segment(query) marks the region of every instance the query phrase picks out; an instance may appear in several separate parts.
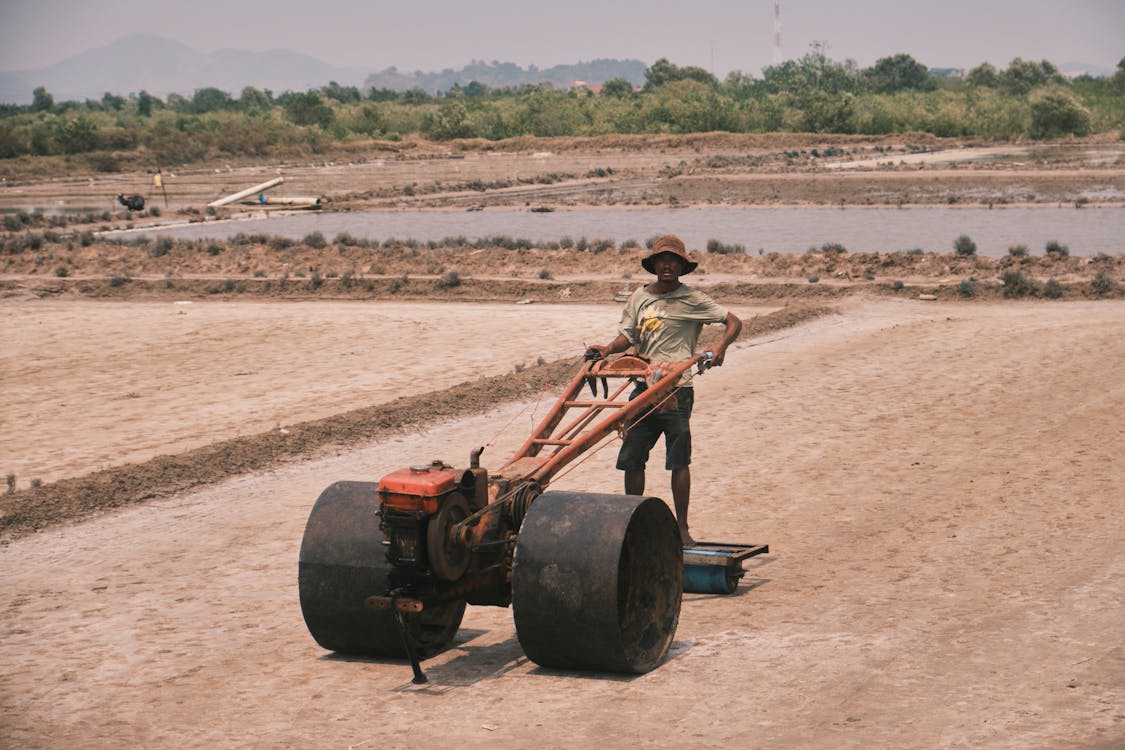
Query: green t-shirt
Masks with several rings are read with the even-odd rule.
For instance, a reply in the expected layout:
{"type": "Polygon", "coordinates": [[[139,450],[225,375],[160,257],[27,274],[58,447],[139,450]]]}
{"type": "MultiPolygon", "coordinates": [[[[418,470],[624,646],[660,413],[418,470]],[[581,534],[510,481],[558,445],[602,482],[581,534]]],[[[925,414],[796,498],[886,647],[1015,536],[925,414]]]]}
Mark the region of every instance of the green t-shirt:
{"type": "MultiPolygon", "coordinates": [[[[724,322],[728,311],[719,305],[709,295],[681,283],[676,290],[666,295],[656,295],[649,292],[645,286],[641,286],[632,293],[623,310],[619,330],[636,348],[639,354],[657,362],[677,362],[692,358],[703,324],[724,322]]],[[[688,370],[680,382],[681,386],[692,384],[692,370],[688,370]]]]}

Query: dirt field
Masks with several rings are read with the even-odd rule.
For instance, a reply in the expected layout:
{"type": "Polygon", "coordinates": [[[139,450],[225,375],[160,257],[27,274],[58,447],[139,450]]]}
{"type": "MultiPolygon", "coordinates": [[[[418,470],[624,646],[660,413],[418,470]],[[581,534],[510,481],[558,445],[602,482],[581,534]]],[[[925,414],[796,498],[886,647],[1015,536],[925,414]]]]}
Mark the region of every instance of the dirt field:
{"type": "MultiPolygon", "coordinates": [[[[527,399],[68,525],[9,540],[0,549],[0,745],[15,747],[466,747],[663,747],[702,743],[743,747],[1108,748],[1125,744],[1124,514],[1125,386],[1118,369],[1125,358],[1125,304],[1122,300],[957,304],[858,296],[839,301],[837,314],[739,342],[723,367],[698,381],[693,532],[704,539],[769,542],[772,554],[753,563],[739,592],[730,598],[687,594],[670,660],[637,678],[544,671],[522,657],[508,610],[470,607],[453,649],[427,662],[430,685],[414,687],[403,663],[335,658],[316,647],[301,622],[296,589],[296,558],[304,521],[319,491],[336,479],[375,479],[385,471],[437,457],[463,463],[470,448],[488,441],[484,464],[495,466],[523,439],[540,403],[527,399]]],[[[5,454],[21,450],[57,474],[207,436],[309,418],[329,407],[428,391],[452,380],[449,357],[480,357],[487,372],[509,372],[516,360],[555,354],[526,343],[541,340],[562,351],[584,333],[613,329],[617,307],[459,305],[395,318],[378,305],[314,302],[292,311],[265,303],[255,312],[264,329],[237,325],[225,305],[8,301],[4,327],[37,324],[59,332],[51,345],[5,361],[5,402],[42,401],[41,412],[5,413],[5,454]],[[396,341],[423,342],[409,363],[415,378],[367,381],[372,328],[396,341]],[[152,323],[152,337],[124,345],[129,316],[152,323]],[[488,347],[465,349],[483,320],[493,327],[488,347]],[[172,343],[186,374],[153,353],[172,343]],[[196,399],[208,416],[198,420],[175,404],[196,399]],[[38,369],[18,363],[49,353],[60,358],[38,369]],[[92,373],[113,366],[119,377],[83,377],[81,363],[92,373]],[[268,399],[254,383],[279,385],[268,399]]],[[[559,489],[618,491],[611,447],[556,482],[559,489]]],[[[665,478],[653,476],[649,490],[664,495],[665,478]]]]}
{"type": "MultiPolygon", "coordinates": [[[[0,497],[0,747],[183,747],[520,748],[721,746],[759,748],[1117,748],[1125,746],[1125,469],[1125,296],[1125,256],[1009,258],[821,252],[758,257],[709,254],[696,280],[748,323],[726,364],[697,381],[692,533],[703,540],[769,543],[733,597],[687,595],[668,661],[636,678],[542,670],[522,655],[509,610],[471,606],[452,648],[425,663],[430,684],[414,687],[405,663],[335,657],[318,648],[303,625],[297,594],[297,556],[305,521],[319,492],[336,479],[376,480],[388,471],[438,458],[463,466],[470,449],[486,443],[483,464],[495,468],[522,442],[587,341],[608,340],[620,311],[612,296],[634,284],[639,247],[586,252],[538,249],[232,245],[147,248],[85,240],[79,231],[202,218],[206,201],[283,173],[286,193],[328,195],[328,211],[386,207],[877,204],[1031,203],[1119,204],[1125,194],[1125,144],[1114,135],[1054,144],[971,144],[908,134],[891,138],[708,135],[365,145],[295,164],[205,164],[164,172],[171,199],[162,214],[122,215],[88,225],[40,222],[6,233],[0,281],[0,465],[18,490],[0,497]],[[1001,274],[1019,270],[1041,294],[1048,279],[1061,282],[1062,300],[1005,301],[1001,274]],[[452,268],[465,283],[441,283],[452,268]]],[[[64,162],[0,164],[0,208],[105,209],[118,192],[147,192],[151,174],[83,174],[64,162]]],[[[555,482],[555,489],[619,492],[613,443],[555,482]]],[[[648,491],[666,497],[666,473],[653,471],[648,491]]]]}

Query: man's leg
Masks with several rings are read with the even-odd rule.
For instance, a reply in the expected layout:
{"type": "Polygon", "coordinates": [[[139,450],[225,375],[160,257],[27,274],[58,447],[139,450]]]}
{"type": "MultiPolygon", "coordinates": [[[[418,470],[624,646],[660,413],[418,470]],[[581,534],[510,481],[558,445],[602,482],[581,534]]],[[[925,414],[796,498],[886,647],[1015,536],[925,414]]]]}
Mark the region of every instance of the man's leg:
{"type": "Polygon", "coordinates": [[[691,486],[690,467],[677,468],[671,471],[671,487],[676,515],[684,547],[694,545],[694,540],[688,529],[688,510],[690,502],[690,492],[691,486]]]}
{"type": "Polygon", "coordinates": [[[624,484],[625,494],[630,495],[643,495],[645,487],[645,469],[626,469],[624,472],[624,484]]]}

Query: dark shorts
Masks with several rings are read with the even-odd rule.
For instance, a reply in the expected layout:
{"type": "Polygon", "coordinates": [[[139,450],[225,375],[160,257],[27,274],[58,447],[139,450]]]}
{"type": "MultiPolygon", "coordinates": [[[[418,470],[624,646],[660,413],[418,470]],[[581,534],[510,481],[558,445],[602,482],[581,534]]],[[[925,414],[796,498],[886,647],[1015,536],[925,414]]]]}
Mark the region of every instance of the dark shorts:
{"type": "MultiPolygon", "coordinates": [[[[650,452],[662,434],[665,436],[666,457],[665,469],[672,470],[688,467],[691,462],[691,436],[689,423],[694,399],[694,390],[690,386],[676,390],[676,406],[665,411],[652,412],[638,421],[627,423],[625,435],[618,456],[616,468],[620,470],[643,470],[647,463],[650,452]]],[[[635,398],[639,390],[630,397],[635,398]]]]}

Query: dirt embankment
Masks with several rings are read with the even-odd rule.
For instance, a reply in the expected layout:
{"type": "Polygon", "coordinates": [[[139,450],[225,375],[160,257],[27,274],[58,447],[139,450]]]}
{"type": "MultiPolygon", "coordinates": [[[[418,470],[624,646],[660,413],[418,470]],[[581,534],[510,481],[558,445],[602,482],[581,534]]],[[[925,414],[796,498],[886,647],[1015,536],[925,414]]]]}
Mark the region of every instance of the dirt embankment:
{"type": "MultiPolygon", "coordinates": [[[[454,301],[514,300],[607,301],[620,291],[644,282],[621,270],[638,268],[644,248],[575,249],[442,247],[437,249],[335,245],[319,248],[261,237],[239,243],[153,242],[140,245],[97,242],[87,246],[56,245],[6,256],[0,278],[0,294],[69,295],[121,299],[242,296],[254,298],[431,299],[454,301]]],[[[1121,293],[1125,272],[1125,254],[1072,257],[1062,255],[992,258],[931,253],[852,253],[828,247],[798,255],[700,254],[704,265],[691,280],[737,299],[830,298],[862,291],[902,296],[920,293],[988,299],[1006,296],[1002,276],[1018,272],[1039,287],[1053,278],[1068,297],[1101,297],[1121,293]],[[1104,288],[1091,284],[1099,275],[1113,283],[1104,288]],[[961,285],[968,280],[971,294],[961,285]]],[[[1035,290],[1024,290],[1018,296],[1036,296],[1035,290]]]]}

